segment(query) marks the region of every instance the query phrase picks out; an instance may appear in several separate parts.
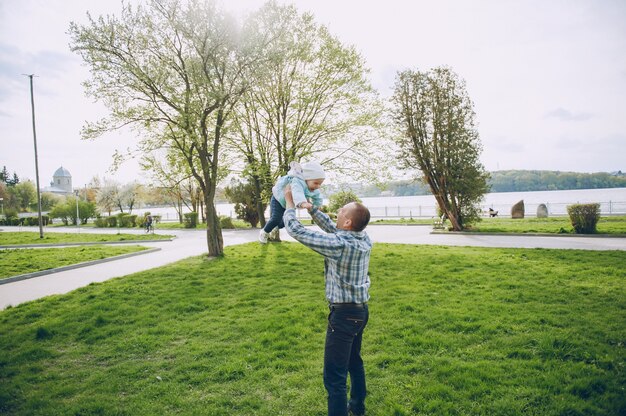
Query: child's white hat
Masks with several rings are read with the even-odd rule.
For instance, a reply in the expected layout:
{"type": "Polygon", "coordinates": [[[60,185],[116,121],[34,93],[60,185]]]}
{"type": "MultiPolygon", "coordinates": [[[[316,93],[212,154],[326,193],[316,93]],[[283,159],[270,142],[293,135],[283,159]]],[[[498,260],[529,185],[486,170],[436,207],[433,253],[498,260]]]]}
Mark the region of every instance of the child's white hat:
{"type": "Polygon", "coordinates": [[[310,161],[312,162],[307,162],[302,164],[303,176],[305,180],[321,179],[325,179],[325,172],[323,168],[319,163],[315,161],[310,161]]]}

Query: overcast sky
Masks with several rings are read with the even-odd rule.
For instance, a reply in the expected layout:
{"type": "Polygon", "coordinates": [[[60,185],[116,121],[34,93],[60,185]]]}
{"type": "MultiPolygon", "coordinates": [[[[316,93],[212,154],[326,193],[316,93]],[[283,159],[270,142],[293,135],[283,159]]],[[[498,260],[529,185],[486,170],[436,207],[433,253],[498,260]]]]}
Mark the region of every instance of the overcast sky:
{"type": "MultiPolygon", "coordinates": [[[[626,0],[483,0],[479,1],[457,0],[438,1],[406,0],[292,0],[300,10],[310,11],[342,41],[355,46],[370,67],[372,83],[384,97],[390,96],[396,72],[407,68],[424,70],[441,65],[451,66],[466,81],[469,94],[474,102],[483,150],[482,160],[487,170],[528,169],[592,172],[626,170],[626,0]]],[[[88,75],[79,58],[69,51],[67,30],[71,21],[84,22],[87,10],[96,15],[119,12],[120,3],[110,0],[0,0],[0,163],[23,178],[35,178],[29,83],[24,74],[35,74],[35,107],[41,186],[49,184],[53,172],[61,165],[72,173],[75,186],[83,186],[95,175],[114,178],[124,183],[136,179],[147,181],[133,161],[127,163],[115,174],[108,172],[114,150],[133,146],[133,135],[108,134],[95,141],[80,140],[80,130],[85,120],[96,120],[107,111],[102,105],[84,97],[81,83],[88,75]]],[[[264,2],[255,0],[227,0],[225,6],[238,12],[257,7],[264,2]]]]}

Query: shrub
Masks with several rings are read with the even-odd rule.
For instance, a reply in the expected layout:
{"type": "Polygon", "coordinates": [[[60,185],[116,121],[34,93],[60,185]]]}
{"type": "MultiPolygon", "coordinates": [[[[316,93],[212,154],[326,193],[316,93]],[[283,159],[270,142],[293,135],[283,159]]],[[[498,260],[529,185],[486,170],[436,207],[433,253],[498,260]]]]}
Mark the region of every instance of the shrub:
{"type": "Polygon", "coordinates": [[[590,204],[576,204],[568,206],[567,209],[571,223],[576,233],[581,234],[588,234],[595,233],[597,224],[600,217],[600,203],[592,203],[590,204]]]}
{"type": "Polygon", "coordinates": [[[354,192],[350,190],[341,191],[330,196],[329,200],[329,204],[328,208],[330,212],[336,212],[342,207],[347,204],[351,202],[357,202],[361,203],[362,202],[354,192]]]}
{"type": "Polygon", "coordinates": [[[198,213],[196,212],[189,212],[191,213],[186,213],[182,216],[184,216],[184,228],[195,228],[197,227],[198,219],[198,213]]]}
{"type": "Polygon", "coordinates": [[[117,217],[115,216],[108,216],[110,217],[106,217],[107,228],[108,227],[117,227],[117,217]]]}
{"type": "Polygon", "coordinates": [[[104,228],[108,227],[107,217],[97,217],[94,222],[95,226],[100,228],[104,228]]]}
{"type": "Polygon", "coordinates": [[[137,215],[131,215],[127,213],[120,213],[116,215],[117,219],[118,226],[121,227],[126,228],[135,227],[135,224],[137,215]]]}
{"type": "Polygon", "coordinates": [[[220,225],[222,229],[235,229],[235,226],[231,218],[227,216],[220,216],[220,225]]]}

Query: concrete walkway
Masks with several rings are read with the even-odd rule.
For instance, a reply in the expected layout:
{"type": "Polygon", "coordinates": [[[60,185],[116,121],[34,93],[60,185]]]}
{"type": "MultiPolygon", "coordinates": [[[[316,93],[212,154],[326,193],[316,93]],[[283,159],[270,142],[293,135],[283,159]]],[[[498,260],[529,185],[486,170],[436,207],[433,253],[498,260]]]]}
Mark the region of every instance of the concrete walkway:
{"type": "MultiPolygon", "coordinates": [[[[16,282],[0,285],[0,309],[53,294],[63,294],[93,282],[98,282],[165,265],[187,257],[206,253],[206,232],[202,230],[162,230],[157,233],[177,235],[174,241],[143,243],[136,243],[149,247],[160,247],[160,251],[134,257],[56,273],[16,282]]],[[[431,226],[407,226],[373,225],[366,229],[374,242],[461,246],[566,249],[601,250],[622,250],[626,252],[626,238],[568,237],[471,235],[463,234],[430,234],[431,226]]],[[[258,230],[240,230],[232,231],[224,230],[223,234],[225,247],[257,240],[258,230]]],[[[84,233],[117,233],[117,229],[90,229],[79,230],[84,233]]],[[[67,227],[49,228],[44,232],[78,232],[77,228],[67,227]]],[[[37,227],[23,227],[21,231],[39,232],[37,227]]],[[[286,241],[293,241],[285,231],[281,231],[281,237],[286,241]]],[[[4,231],[19,231],[18,227],[2,227],[4,231]]],[[[123,230],[124,233],[143,233],[141,229],[135,230],[123,230]]]]}

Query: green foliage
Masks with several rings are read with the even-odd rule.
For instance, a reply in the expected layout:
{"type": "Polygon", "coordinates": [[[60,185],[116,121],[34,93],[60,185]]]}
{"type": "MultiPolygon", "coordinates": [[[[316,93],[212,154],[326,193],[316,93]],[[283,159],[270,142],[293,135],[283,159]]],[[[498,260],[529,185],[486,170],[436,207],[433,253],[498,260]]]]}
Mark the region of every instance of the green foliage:
{"type": "MultiPolygon", "coordinates": [[[[169,149],[168,157],[185,166],[185,171],[193,174],[197,186],[204,191],[205,206],[212,206],[217,183],[222,179],[226,167],[218,164],[222,159],[223,140],[235,106],[252,83],[248,76],[252,71],[264,69],[267,58],[262,55],[269,37],[257,32],[263,28],[248,21],[244,24],[212,1],[180,2],[176,0],[162,0],[143,4],[139,7],[124,7],[119,16],[90,17],[86,24],[71,23],[69,31],[71,38],[71,50],[78,53],[93,76],[85,82],[87,95],[103,102],[108,107],[109,117],[89,124],[83,130],[84,137],[94,138],[125,125],[132,125],[143,131],[136,146],[140,149],[169,149]]],[[[208,233],[207,243],[209,256],[222,256],[223,250],[217,214],[211,210],[207,219],[208,233]]]]}
{"type": "MultiPolygon", "coordinates": [[[[29,226],[38,226],[39,224],[39,220],[38,216],[34,216],[32,217],[28,217],[24,219],[24,225],[29,226]]],[[[46,215],[42,215],[42,225],[45,226],[49,225],[50,221],[50,217],[46,215]]]]}
{"type": "MultiPolygon", "coordinates": [[[[256,227],[260,220],[257,206],[257,202],[261,199],[256,195],[254,185],[251,183],[232,182],[231,185],[225,188],[225,195],[228,201],[235,204],[234,208],[238,218],[247,222],[253,227],[256,227]]],[[[267,205],[262,203],[262,211],[265,211],[267,205]]]]}
{"type": "Polygon", "coordinates": [[[133,215],[126,213],[120,213],[115,216],[117,219],[116,221],[116,225],[112,225],[113,227],[118,226],[122,228],[132,228],[137,226],[136,221],[137,217],[138,216],[133,214],[133,215]]]}
{"type": "Polygon", "coordinates": [[[478,132],[475,127],[475,115],[472,102],[466,90],[465,82],[448,67],[439,67],[426,72],[408,70],[398,73],[393,100],[395,105],[393,114],[397,124],[403,133],[397,140],[400,150],[399,158],[406,169],[418,169],[435,197],[440,208],[446,215],[454,230],[459,231],[481,219],[481,209],[479,205],[488,188],[487,181],[489,176],[480,161],[481,145],[478,132]]]}
{"type": "Polygon", "coordinates": [[[513,192],[534,191],[607,188],[626,187],[626,176],[622,174],[611,174],[602,172],[594,173],[561,172],[557,171],[516,170],[490,172],[489,184],[492,192],[513,192]]]}
{"type": "Polygon", "coordinates": [[[108,226],[106,217],[104,217],[98,216],[94,221],[95,228],[96,227],[101,228],[105,228],[108,226]]]}
{"type": "MultiPolygon", "coordinates": [[[[308,13],[300,13],[294,5],[285,6],[268,1],[252,20],[252,24],[262,28],[262,34],[270,40],[264,48],[264,55],[270,62],[269,68],[260,66],[251,74],[251,87],[244,95],[235,113],[235,122],[230,144],[242,157],[246,164],[243,174],[250,184],[251,199],[269,202],[272,188],[278,177],[289,172],[289,162],[309,160],[315,158],[322,160],[326,169],[338,172],[349,172],[354,178],[381,178],[386,164],[373,162],[383,156],[388,147],[381,143],[387,136],[376,131],[380,126],[381,105],[368,79],[365,61],[353,47],[344,44],[308,13]],[[376,152],[369,151],[374,147],[378,148],[376,152]]],[[[237,218],[253,218],[252,209],[242,207],[237,218]]],[[[263,216],[264,209],[256,207],[257,216],[263,216]]]]}
{"type": "Polygon", "coordinates": [[[187,228],[196,228],[198,223],[198,213],[196,212],[191,212],[189,213],[185,213],[184,216],[184,227],[187,228]]]}
{"type": "MultiPolygon", "coordinates": [[[[225,248],[226,256],[209,262],[202,255],[167,266],[87,286],[68,294],[49,297],[0,312],[0,364],[2,412],[7,414],[256,415],[326,415],[326,397],[321,373],[328,308],[324,301],[323,260],[305,247],[289,243],[262,246],[256,243],[225,248]]],[[[368,381],[368,415],[622,415],[626,409],[623,341],[626,297],[623,275],[626,259],[621,251],[502,249],[377,244],[372,252],[370,318],[363,340],[363,355],[368,381]]]]}
{"type": "Polygon", "coordinates": [[[16,185],[20,182],[18,175],[17,175],[14,171],[12,177],[9,173],[5,165],[3,168],[0,172],[0,182],[4,182],[7,186],[12,187],[16,185]]]}
{"type": "MultiPolygon", "coordinates": [[[[56,204],[49,213],[50,218],[59,218],[65,225],[77,223],[77,199],[74,197],[67,197],[64,202],[56,204]]],[[[88,219],[96,217],[97,213],[95,204],[93,202],[89,202],[78,199],[78,212],[82,224],[87,224],[88,219]]]]}
{"type": "Polygon", "coordinates": [[[331,195],[329,198],[328,211],[335,213],[342,207],[347,204],[353,202],[362,202],[355,193],[351,190],[343,190],[331,195]]]}
{"type": "Polygon", "coordinates": [[[222,229],[235,229],[236,227],[232,220],[233,219],[228,216],[220,216],[220,225],[222,229]]]}
{"type": "Polygon", "coordinates": [[[35,185],[30,180],[25,182],[21,182],[7,187],[7,191],[11,196],[9,199],[9,206],[16,208],[21,212],[26,212],[33,208],[37,211],[37,193],[35,185]]]}
{"type": "Polygon", "coordinates": [[[597,224],[600,218],[600,203],[593,203],[591,204],[574,204],[567,207],[567,209],[571,223],[576,233],[581,234],[591,234],[596,232],[597,224]]]}

